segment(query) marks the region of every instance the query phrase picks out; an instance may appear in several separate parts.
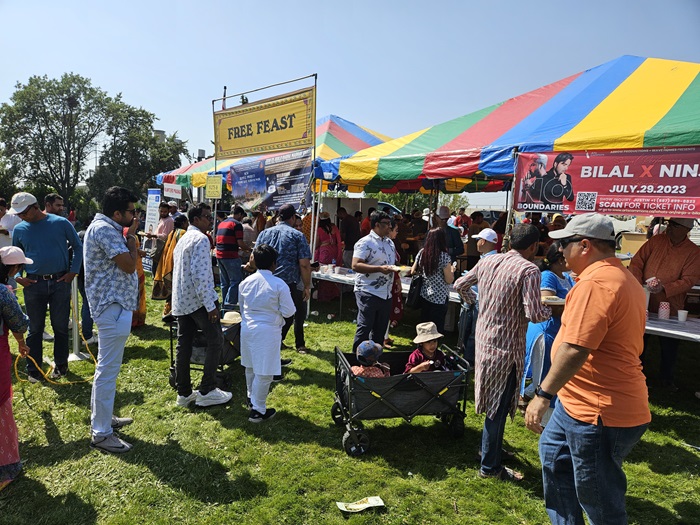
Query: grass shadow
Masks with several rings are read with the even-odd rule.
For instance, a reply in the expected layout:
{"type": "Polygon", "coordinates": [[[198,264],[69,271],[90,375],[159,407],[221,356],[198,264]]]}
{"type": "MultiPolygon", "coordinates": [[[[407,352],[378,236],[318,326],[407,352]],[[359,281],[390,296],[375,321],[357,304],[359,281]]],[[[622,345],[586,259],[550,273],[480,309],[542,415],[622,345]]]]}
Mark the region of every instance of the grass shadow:
{"type": "Polygon", "coordinates": [[[625,460],[634,463],[646,463],[653,472],[664,475],[668,475],[678,473],[690,473],[697,477],[700,472],[698,468],[698,454],[682,446],[678,446],[671,444],[660,445],[643,439],[634,448],[625,460]]]}
{"type": "Polygon", "coordinates": [[[155,361],[160,361],[166,359],[169,361],[170,357],[169,351],[169,347],[164,348],[160,346],[155,346],[128,345],[125,349],[122,364],[123,365],[133,360],[139,360],[143,359],[155,361]]]}
{"type": "Polygon", "coordinates": [[[193,454],[183,449],[178,441],[169,440],[167,444],[159,445],[132,438],[125,435],[124,439],[133,445],[132,451],[118,457],[129,463],[145,466],[164,483],[183,492],[200,501],[210,504],[228,504],[238,501],[268,496],[268,488],[266,483],[255,478],[247,469],[231,478],[225,466],[211,459],[193,454]]]}
{"type": "Polygon", "coordinates": [[[25,476],[21,476],[0,493],[0,516],[2,516],[2,523],[9,524],[32,523],[66,523],[68,508],[70,513],[70,523],[77,525],[87,525],[97,523],[98,514],[94,507],[81,499],[75,494],[71,492],[57,496],[51,496],[44,485],[39,482],[25,476]],[[31,504],[16,505],[17,496],[31,494],[31,504]]]}
{"type": "Polygon", "coordinates": [[[646,525],[667,525],[673,523],[689,524],[698,522],[698,505],[690,504],[691,509],[684,509],[684,514],[681,514],[681,521],[669,510],[660,506],[649,500],[628,496],[626,498],[626,507],[629,520],[632,523],[642,523],[646,525]],[[690,521],[683,518],[688,515],[694,513],[694,518],[690,521]]]}

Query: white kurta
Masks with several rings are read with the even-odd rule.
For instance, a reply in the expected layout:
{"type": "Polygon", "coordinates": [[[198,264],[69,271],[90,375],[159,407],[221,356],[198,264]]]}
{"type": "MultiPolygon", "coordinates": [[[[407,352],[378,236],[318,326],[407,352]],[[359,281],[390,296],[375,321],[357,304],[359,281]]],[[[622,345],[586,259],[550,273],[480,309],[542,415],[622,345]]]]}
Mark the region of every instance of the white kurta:
{"type": "Polygon", "coordinates": [[[252,276],[242,281],[239,286],[239,301],[242,319],[241,326],[241,363],[244,367],[253,368],[255,374],[262,375],[281,375],[280,353],[282,329],[285,323],[284,319],[293,316],[296,310],[287,284],[268,270],[260,270],[252,276]]]}

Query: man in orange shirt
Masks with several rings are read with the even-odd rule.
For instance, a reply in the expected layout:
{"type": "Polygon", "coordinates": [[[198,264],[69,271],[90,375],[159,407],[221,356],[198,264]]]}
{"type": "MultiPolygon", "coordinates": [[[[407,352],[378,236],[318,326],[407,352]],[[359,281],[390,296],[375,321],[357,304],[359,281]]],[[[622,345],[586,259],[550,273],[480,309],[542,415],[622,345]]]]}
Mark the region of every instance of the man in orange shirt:
{"type": "Polygon", "coordinates": [[[645,294],[640,284],[615,256],[615,234],[611,219],[598,214],[584,214],[576,217],[562,230],[549,232],[550,237],[560,240],[568,266],[579,278],[567,297],[561,328],[552,346],[552,367],[528,406],[524,422],[531,431],[542,434],[539,445],[546,509],[552,523],[583,524],[584,511],[592,524],[627,524],[625,504],[626,480],[621,463],[642,436],[651,419],[648,403],[648,394],[640,360],[645,326],[645,294]],[[554,394],[559,396],[552,416],[544,430],[540,424],[554,394]]]}
{"type": "MultiPolygon", "coordinates": [[[[649,288],[651,294],[649,302],[649,312],[658,313],[659,302],[670,302],[671,316],[676,317],[678,310],[684,309],[687,292],[700,280],[700,248],[689,239],[688,235],[694,224],[694,219],[672,218],[664,232],[649,239],[639,250],[632,259],[629,268],[636,279],[643,284],[651,277],[657,277],[658,285],[649,288]]],[[[661,356],[660,377],[661,386],[672,391],[678,390],[674,383],[674,373],[678,347],[680,340],[672,338],[659,336],[659,343],[661,356]]],[[[645,347],[649,337],[645,336],[645,347]]]]}

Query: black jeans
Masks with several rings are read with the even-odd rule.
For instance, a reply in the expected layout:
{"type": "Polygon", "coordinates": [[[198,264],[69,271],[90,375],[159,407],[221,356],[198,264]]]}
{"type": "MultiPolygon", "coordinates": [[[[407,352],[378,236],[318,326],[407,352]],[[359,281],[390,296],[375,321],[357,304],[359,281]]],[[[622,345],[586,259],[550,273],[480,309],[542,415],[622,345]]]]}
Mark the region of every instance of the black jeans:
{"type": "Polygon", "coordinates": [[[448,303],[440,304],[433,303],[422,297],[421,310],[421,322],[432,322],[436,325],[438,332],[443,333],[446,315],[447,315],[448,303]]]}
{"type": "Polygon", "coordinates": [[[223,335],[219,321],[213,323],[209,321],[208,314],[205,308],[201,307],[193,313],[182,316],[177,316],[178,324],[178,335],[176,359],[176,382],[178,395],[189,396],[192,392],[190,369],[190,364],[192,353],[193,340],[197,330],[202,330],[207,342],[207,349],[202,380],[198,389],[201,394],[205,395],[216,387],[216,372],[223,349],[223,335]]]}
{"type": "Polygon", "coordinates": [[[357,328],[353,344],[353,354],[360,343],[370,339],[381,345],[383,344],[390,316],[392,304],[392,299],[383,299],[367,292],[355,292],[358,309],[357,328]]]}
{"type": "Polygon", "coordinates": [[[303,291],[297,289],[297,283],[292,284],[287,283],[297,312],[292,316],[285,319],[285,324],[282,330],[282,341],[284,341],[292,325],[294,325],[295,346],[298,349],[305,346],[304,327],[303,327],[306,316],[306,304],[303,300],[303,291]]]}

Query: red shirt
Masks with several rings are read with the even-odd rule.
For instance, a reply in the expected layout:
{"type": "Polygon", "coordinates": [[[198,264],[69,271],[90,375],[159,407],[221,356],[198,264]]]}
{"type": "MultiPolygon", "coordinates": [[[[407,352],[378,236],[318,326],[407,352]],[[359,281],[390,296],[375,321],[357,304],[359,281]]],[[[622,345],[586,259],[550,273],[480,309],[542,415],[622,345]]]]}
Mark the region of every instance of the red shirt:
{"type": "Polygon", "coordinates": [[[232,259],[239,258],[239,246],[238,241],[243,241],[243,228],[241,223],[232,218],[227,218],[219,224],[216,234],[216,257],[219,259],[232,259]]]}

